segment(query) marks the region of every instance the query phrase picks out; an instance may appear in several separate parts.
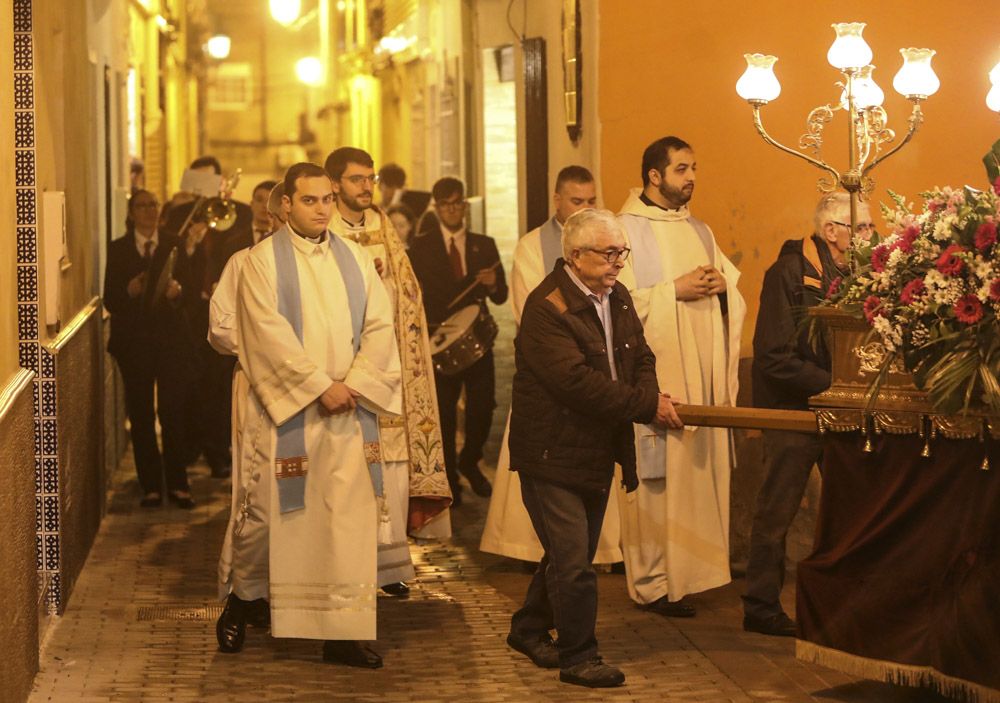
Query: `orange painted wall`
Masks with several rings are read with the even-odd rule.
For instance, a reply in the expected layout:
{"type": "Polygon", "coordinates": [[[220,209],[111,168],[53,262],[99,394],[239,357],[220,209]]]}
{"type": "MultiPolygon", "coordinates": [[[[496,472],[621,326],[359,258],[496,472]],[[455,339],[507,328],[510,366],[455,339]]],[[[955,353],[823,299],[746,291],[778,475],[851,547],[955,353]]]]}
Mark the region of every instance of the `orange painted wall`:
{"type": "MultiPolygon", "coordinates": [[[[928,1],[791,3],[778,1],[677,3],[660,0],[601,0],[599,98],[602,192],[607,208],[619,208],[629,188],[640,184],[641,150],[656,138],[672,133],[692,143],[698,159],[698,181],[691,211],[711,225],[721,246],[743,271],[740,288],[750,307],[744,332],[743,353],[748,356],[763,275],[785,239],[809,234],[821,171],[764,143],[752,126],[750,107],[735,94],[735,84],[745,67],[743,53],[761,52],[779,56],[775,71],[782,85],[782,95],[764,109],[764,124],[777,140],[794,147],[812,107],[837,100],[840,92],[834,85],[841,75],[825,61],[834,34],[829,24],[840,21],[867,21],[864,35],[874,52],[875,78],[885,92],[891,128],[904,133],[910,104],[892,90],[891,81],[901,63],[899,47],[930,47],[939,51],[932,63],[942,83],[940,91],[924,104],[925,124],[909,145],[873,172],[877,182],[872,202],[887,201],[886,187],[916,199],[919,192],[935,185],[986,185],[981,157],[1000,135],[1000,117],[985,106],[989,69],[1000,60],[1000,3],[960,0],[946,4],[928,1]]],[[[838,168],[847,160],[846,124],[840,114],[828,128],[828,159],[838,168]]]]}

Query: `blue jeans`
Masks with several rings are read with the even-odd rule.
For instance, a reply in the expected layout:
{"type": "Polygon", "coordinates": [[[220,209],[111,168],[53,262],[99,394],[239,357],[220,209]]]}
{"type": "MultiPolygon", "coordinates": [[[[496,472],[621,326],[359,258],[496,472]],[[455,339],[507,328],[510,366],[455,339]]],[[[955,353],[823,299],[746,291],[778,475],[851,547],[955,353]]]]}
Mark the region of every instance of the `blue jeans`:
{"type": "Polygon", "coordinates": [[[545,553],[530,583],[524,604],[512,617],[511,632],[515,637],[530,641],[548,633],[553,628],[557,630],[560,667],[566,668],[593,658],[598,652],[595,632],[597,613],[597,578],[592,566],[608,499],[608,488],[594,492],[578,490],[520,474],[522,499],[545,553]]]}
{"type": "Polygon", "coordinates": [[[746,590],[743,598],[744,614],[763,619],[775,616],[783,611],[779,599],[785,577],[786,536],[801,503],[813,465],[821,459],[822,445],[819,435],[781,430],[763,430],[763,438],[766,475],[759,492],[752,527],[749,558],[746,577],[746,590]]]}

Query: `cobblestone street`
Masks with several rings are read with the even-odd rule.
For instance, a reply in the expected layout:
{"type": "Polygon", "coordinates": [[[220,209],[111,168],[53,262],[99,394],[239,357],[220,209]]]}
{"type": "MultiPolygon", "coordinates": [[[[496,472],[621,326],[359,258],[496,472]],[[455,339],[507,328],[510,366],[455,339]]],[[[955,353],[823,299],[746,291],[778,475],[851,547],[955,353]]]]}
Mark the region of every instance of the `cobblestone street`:
{"type": "MultiPolygon", "coordinates": [[[[883,702],[940,700],[928,694],[869,682],[858,682],[836,672],[794,660],[792,641],[744,633],[740,628],[739,582],[691,599],[700,611],[694,620],[669,620],[637,610],[627,597],[623,575],[601,574],[599,638],[605,659],[623,668],[628,678],[625,688],[591,691],[559,683],[557,672],[538,669],[504,644],[510,614],[523,595],[529,577],[518,564],[477,551],[487,501],[470,496],[454,516],[456,536],[450,543],[426,543],[412,547],[418,575],[409,600],[379,599],[379,639],[374,648],[385,657],[385,669],[366,671],[323,664],[318,641],[274,640],[261,630],[249,630],[245,650],[237,656],[217,653],[213,626],[221,606],[214,600],[216,561],[228,512],[229,483],[212,480],[202,465],[192,471],[197,508],[190,513],[172,508],[139,510],[132,466],[126,463],[118,472],[108,514],[64,615],[50,623],[31,700],[85,703],[104,701],[481,701],[485,702],[548,701],[818,701],[883,702]]],[[[793,599],[792,585],[784,593],[789,610],[793,599]]]]}

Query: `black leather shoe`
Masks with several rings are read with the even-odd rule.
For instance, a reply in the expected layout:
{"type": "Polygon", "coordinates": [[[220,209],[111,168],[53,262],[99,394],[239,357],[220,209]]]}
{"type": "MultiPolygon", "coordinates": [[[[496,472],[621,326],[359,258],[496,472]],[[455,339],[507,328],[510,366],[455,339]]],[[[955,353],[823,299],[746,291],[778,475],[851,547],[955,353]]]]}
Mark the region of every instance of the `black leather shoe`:
{"type": "Polygon", "coordinates": [[[180,495],[176,492],[170,491],[172,492],[168,492],[168,500],[179,508],[187,510],[193,509],[195,507],[195,503],[190,495],[184,496],[180,495]]]}
{"type": "Polygon", "coordinates": [[[477,495],[481,497],[490,497],[492,494],[492,488],[490,483],[477,467],[473,467],[468,469],[463,469],[462,473],[469,481],[473,491],[477,495]]]}
{"type": "Polygon", "coordinates": [[[373,669],[381,668],[383,664],[382,657],[368,647],[356,641],[350,640],[325,641],[323,648],[323,658],[325,662],[355,667],[373,669]]]}
{"type": "Polygon", "coordinates": [[[270,627],[270,613],[269,602],[262,598],[246,602],[245,613],[247,624],[255,628],[266,629],[270,627]]]}
{"type": "Polygon", "coordinates": [[[160,493],[156,492],[149,492],[140,501],[139,505],[144,508],[157,507],[162,506],[162,497],[160,493]]]}
{"type": "Polygon", "coordinates": [[[743,630],[750,632],[754,632],[771,636],[786,637],[794,637],[796,634],[796,623],[783,611],[769,617],[762,618],[750,615],[745,615],[743,622],[743,630]]]}
{"type": "Polygon", "coordinates": [[[246,622],[246,610],[248,603],[237,597],[234,593],[230,593],[223,611],[216,625],[216,634],[219,647],[219,651],[226,653],[236,653],[242,650],[245,638],[246,622]]]}
{"type": "Polygon", "coordinates": [[[594,688],[615,687],[621,685],[625,682],[625,674],[618,669],[604,663],[601,657],[597,656],[592,659],[570,667],[561,669],[560,674],[560,681],[573,684],[594,688]]]}
{"type": "Polygon", "coordinates": [[[672,617],[689,618],[696,616],[696,609],[691,605],[682,601],[670,602],[666,596],[665,596],[645,606],[644,609],[666,617],[672,617]]]}
{"type": "Polygon", "coordinates": [[[382,591],[391,596],[399,598],[405,598],[409,597],[410,589],[408,585],[404,582],[397,582],[395,583],[391,583],[381,587],[382,591]]]}
{"type": "Polygon", "coordinates": [[[532,640],[519,637],[511,633],[507,635],[506,643],[513,649],[525,655],[538,667],[548,669],[558,668],[559,664],[558,650],[555,643],[547,633],[532,640]]]}

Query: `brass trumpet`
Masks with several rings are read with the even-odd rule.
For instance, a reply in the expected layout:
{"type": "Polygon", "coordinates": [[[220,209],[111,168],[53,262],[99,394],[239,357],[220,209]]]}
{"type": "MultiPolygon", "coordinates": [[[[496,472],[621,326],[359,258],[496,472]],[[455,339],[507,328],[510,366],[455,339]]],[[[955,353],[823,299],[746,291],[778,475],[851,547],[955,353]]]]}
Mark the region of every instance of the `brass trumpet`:
{"type": "Polygon", "coordinates": [[[236,207],[231,198],[232,192],[238,184],[242,171],[239,167],[229,177],[222,180],[219,195],[213,197],[199,196],[185,221],[179,231],[179,236],[183,237],[186,233],[188,226],[193,222],[204,222],[208,228],[215,231],[224,232],[228,230],[235,224],[237,217],[236,207]]]}

